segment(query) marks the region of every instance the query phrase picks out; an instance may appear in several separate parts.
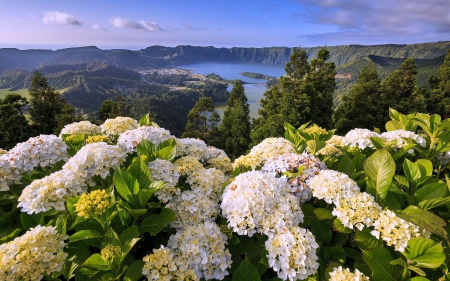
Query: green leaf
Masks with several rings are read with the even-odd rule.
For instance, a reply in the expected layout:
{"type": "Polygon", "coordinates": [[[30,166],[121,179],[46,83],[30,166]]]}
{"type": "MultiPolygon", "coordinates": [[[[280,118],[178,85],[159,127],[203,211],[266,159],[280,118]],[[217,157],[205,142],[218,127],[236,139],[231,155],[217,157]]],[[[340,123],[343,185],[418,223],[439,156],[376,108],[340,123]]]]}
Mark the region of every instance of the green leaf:
{"type": "Polygon", "coordinates": [[[322,208],[316,208],[315,210],[314,208],[314,213],[319,220],[321,220],[334,219],[334,215],[333,217],[332,212],[330,209],[322,208]]]}
{"type": "Polygon", "coordinates": [[[114,246],[118,246],[121,247],[122,245],[122,244],[119,237],[115,231],[111,228],[108,228],[108,229],[104,238],[102,242],[102,246],[105,245],[110,244],[114,246]]]}
{"type": "Polygon", "coordinates": [[[339,160],[339,162],[337,167],[337,171],[344,173],[348,175],[352,174],[356,169],[356,166],[352,159],[346,155],[339,160]]]}
{"type": "Polygon", "coordinates": [[[416,202],[420,202],[424,200],[434,199],[437,198],[441,198],[447,195],[447,187],[445,183],[439,182],[441,183],[433,183],[425,185],[419,188],[414,194],[414,198],[416,202]]]}
{"type": "Polygon", "coordinates": [[[368,177],[375,181],[375,187],[378,195],[382,198],[386,198],[388,192],[395,172],[395,162],[391,155],[386,150],[382,149],[377,151],[364,161],[364,171],[368,177]]]}
{"type": "Polygon", "coordinates": [[[444,198],[437,198],[426,200],[424,200],[419,203],[419,207],[424,210],[428,210],[439,206],[450,204],[450,197],[446,197],[444,198]]]}
{"type": "Polygon", "coordinates": [[[430,281],[430,279],[424,277],[416,276],[418,277],[414,277],[409,280],[411,281],[430,281]]]}
{"type": "Polygon", "coordinates": [[[356,244],[361,248],[366,250],[383,246],[383,241],[380,239],[378,239],[371,234],[371,229],[367,228],[363,228],[361,231],[357,229],[356,228],[355,232],[354,240],[359,243],[356,244]]]}
{"type": "Polygon", "coordinates": [[[147,113],[147,114],[140,118],[139,121],[139,126],[151,126],[152,124],[152,123],[149,113],[147,113]]]}
{"type": "MultiPolygon", "coordinates": [[[[41,215],[37,214],[29,214],[22,212],[20,214],[20,220],[23,227],[25,230],[35,227],[39,224],[39,222],[41,215]]],[[[15,211],[14,212],[15,214],[15,211]]]]}
{"type": "Polygon", "coordinates": [[[134,205],[139,205],[139,198],[138,194],[140,188],[138,180],[134,177],[128,172],[120,169],[117,169],[114,174],[113,178],[114,184],[118,193],[128,202],[134,205]]]}
{"type": "Polygon", "coordinates": [[[70,243],[82,240],[98,238],[98,239],[103,238],[103,234],[97,231],[91,230],[81,230],[74,233],[74,234],[69,237],[69,243],[70,243]]]}
{"type": "Polygon", "coordinates": [[[99,271],[106,271],[110,269],[110,268],[106,262],[102,259],[100,254],[96,253],[92,255],[83,263],[82,267],[87,267],[98,270],[99,271]]]}
{"type": "Polygon", "coordinates": [[[386,281],[391,280],[393,281],[400,280],[401,274],[401,268],[391,264],[390,263],[393,259],[388,249],[383,247],[380,247],[365,251],[362,250],[364,262],[371,268],[372,272],[372,276],[370,276],[370,280],[375,281],[386,281]]]}
{"type": "Polygon", "coordinates": [[[165,147],[157,151],[156,152],[155,154],[156,158],[164,159],[165,160],[172,161],[175,159],[177,147],[178,146],[175,145],[171,146],[165,147]]]}
{"type": "Polygon", "coordinates": [[[133,225],[125,230],[120,234],[119,239],[123,245],[126,241],[133,239],[134,238],[138,238],[140,234],[137,226],[135,225],[133,225]]]}
{"type": "Polygon", "coordinates": [[[236,270],[233,275],[232,281],[260,281],[261,279],[259,274],[256,268],[249,262],[247,258],[245,259],[244,259],[236,270]]]}
{"type": "Polygon", "coordinates": [[[133,162],[128,168],[127,170],[132,176],[138,180],[139,186],[142,189],[150,188],[149,187],[152,181],[151,179],[151,175],[147,163],[139,157],[136,157],[133,162]]]}
{"type": "Polygon", "coordinates": [[[437,242],[427,238],[413,238],[408,241],[408,245],[405,249],[405,253],[401,253],[407,258],[409,264],[420,267],[425,268],[437,268],[445,261],[446,257],[443,251],[441,243],[437,242]]]}
{"type": "Polygon", "coordinates": [[[405,209],[397,213],[398,216],[422,228],[442,237],[448,241],[447,233],[445,229],[446,223],[441,217],[437,216],[430,212],[423,210],[416,206],[409,206],[405,209]]]}
{"type": "Polygon", "coordinates": [[[390,120],[392,121],[388,121],[385,125],[385,127],[388,132],[391,131],[400,130],[404,130],[406,129],[404,125],[404,124],[399,121],[395,120],[390,120]]]}
{"type": "Polygon", "coordinates": [[[331,261],[335,261],[341,263],[339,264],[344,264],[346,261],[346,254],[342,246],[338,245],[338,246],[331,247],[333,246],[328,246],[324,248],[324,257],[327,262],[331,261]]]}
{"type": "Polygon", "coordinates": [[[144,155],[148,157],[148,161],[153,161],[155,158],[154,153],[155,153],[157,149],[155,145],[146,139],[142,139],[140,143],[139,143],[137,147],[137,151],[139,155],[144,155]]]}
{"type": "Polygon", "coordinates": [[[123,280],[126,281],[135,281],[139,280],[142,276],[142,270],[145,263],[144,264],[143,260],[136,260],[131,263],[124,275],[123,280]]]}
{"type": "Polygon", "coordinates": [[[56,220],[56,226],[59,233],[65,234],[67,231],[67,223],[69,215],[67,214],[60,214],[56,220]]]}
{"type": "Polygon", "coordinates": [[[176,218],[175,214],[171,209],[165,208],[164,208],[160,214],[155,214],[151,215],[144,220],[141,224],[140,228],[140,232],[148,232],[153,235],[155,235],[161,231],[167,223],[174,221],[176,218]]]}
{"type": "Polygon", "coordinates": [[[70,213],[71,215],[76,216],[77,216],[76,209],[74,206],[74,204],[78,201],[80,197],[78,196],[74,197],[66,197],[66,205],[67,209],[70,213]]]}
{"type": "Polygon", "coordinates": [[[309,151],[312,155],[315,155],[318,151],[326,146],[326,142],[322,141],[314,140],[308,140],[306,143],[308,147],[309,151]]]}
{"type": "Polygon", "coordinates": [[[343,225],[341,221],[338,219],[334,219],[333,222],[333,229],[340,233],[347,234],[349,234],[353,232],[354,230],[347,227],[343,225]]]}
{"type": "Polygon", "coordinates": [[[331,242],[332,234],[332,230],[330,226],[324,221],[318,221],[312,225],[311,230],[311,231],[315,237],[317,242],[321,242],[326,245],[330,244],[331,242]]]}
{"type": "Polygon", "coordinates": [[[11,231],[6,235],[3,236],[0,240],[0,244],[6,243],[10,241],[15,239],[23,230],[22,228],[16,228],[11,231]]]}

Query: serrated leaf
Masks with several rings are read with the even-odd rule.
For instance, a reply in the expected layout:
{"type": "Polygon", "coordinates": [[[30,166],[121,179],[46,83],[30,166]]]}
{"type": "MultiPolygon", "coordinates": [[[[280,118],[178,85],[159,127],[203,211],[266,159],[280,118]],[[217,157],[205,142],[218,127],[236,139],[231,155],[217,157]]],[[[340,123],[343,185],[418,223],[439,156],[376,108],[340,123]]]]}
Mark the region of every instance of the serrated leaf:
{"type": "Polygon", "coordinates": [[[424,200],[419,203],[419,207],[424,210],[428,210],[439,206],[450,204],[450,197],[446,197],[444,198],[436,198],[434,199],[424,200]]]}
{"type": "Polygon", "coordinates": [[[372,271],[372,275],[370,276],[370,280],[375,281],[386,281],[391,280],[393,281],[400,280],[401,274],[401,268],[391,264],[390,263],[393,259],[388,249],[383,247],[380,247],[365,251],[362,250],[364,262],[370,267],[372,271]]]}
{"type": "Polygon", "coordinates": [[[69,237],[69,243],[71,243],[82,240],[98,238],[98,239],[103,238],[103,234],[97,231],[91,230],[81,230],[74,233],[74,234],[69,237]]]}
{"type": "Polygon", "coordinates": [[[317,140],[308,140],[306,143],[310,153],[313,155],[315,155],[318,151],[326,146],[326,142],[317,140]]]}
{"type": "Polygon", "coordinates": [[[405,249],[405,252],[401,254],[403,254],[411,265],[424,268],[437,268],[445,261],[446,257],[443,251],[442,245],[439,243],[427,238],[413,238],[408,241],[408,245],[405,249]]]}
{"type": "Polygon", "coordinates": [[[156,159],[157,158],[163,159],[168,161],[172,161],[175,159],[176,153],[176,149],[177,149],[176,145],[171,146],[165,147],[155,152],[156,159]]]}
{"type": "Polygon", "coordinates": [[[135,281],[139,280],[142,276],[142,271],[144,264],[143,260],[134,260],[128,268],[124,275],[123,280],[126,281],[135,281]]]}
{"type": "Polygon", "coordinates": [[[152,124],[152,123],[149,113],[147,113],[147,114],[140,118],[139,121],[139,126],[151,126],[152,124]]]}
{"type": "Polygon", "coordinates": [[[140,143],[139,143],[137,147],[137,151],[139,155],[144,155],[148,157],[148,161],[153,161],[155,158],[154,153],[155,153],[157,149],[155,145],[153,143],[146,139],[142,139],[140,143]]]}
{"type": "Polygon", "coordinates": [[[334,219],[333,222],[333,229],[340,233],[347,234],[349,234],[353,232],[354,230],[347,227],[343,225],[341,221],[338,219],[334,219]]]}
{"type": "Polygon", "coordinates": [[[416,202],[420,202],[424,200],[434,199],[437,198],[441,198],[447,195],[447,188],[446,184],[441,182],[442,183],[433,183],[425,185],[419,188],[414,194],[414,198],[416,202]]]}
{"type": "Polygon", "coordinates": [[[368,177],[375,181],[375,186],[377,194],[382,198],[386,198],[388,192],[395,172],[395,162],[389,152],[383,149],[377,151],[364,161],[364,171],[368,177]]]}
{"type": "Polygon", "coordinates": [[[129,166],[127,170],[133,177],[137,179],[139,183],[139,187],[142,189],[148,188],[150,185],[152,181],[151,180],[151,175],[149,169],[149,168],[146,162],[140,158],[135,158],[135,162],[134,160],[130,166],[129,166]]]}
{"type": "Polygon", "coordinates": [[[327,262],[332,261],[339,262],[337,263],[344,264],[346,261],[346,254],[342,246],[338,245],[336,246],[326,246],[324,249],[324,257],[327,262]]]}
{"type": "Polygon", "coordinates": [[[117,169],[114,174],[113,178],[114,184],[118,193],[128,202],[134,205],[139,205],[139,198],[138,194],[140,188],[138,180],[134,177],[128,172],[120,169],[117,169]]]}
{"type": "Polygon", "coordinates": [[[167,208],[163,208],[161,213],[159,214],[155,214],[151,215],[144,220],[141,224],[140,229],[141,232],[148,232],[153,235],[155,235],[161,231],[167,223],[174,221],[176,218],[175,214],[172,210],[167,208]]]}
{"type": "Polygon", "coordinates": [[[430,212],[423,210],[416,206],[409,206],[405,209],[397,213],[398,216],[422,228],[442,237],[448,241],[447,233],[445,229],[446,223],[441,217],[437,216],[430,212]]]}
{"type": "Polygon", "coordinates": [[[126,229],[119,235],[119,239],[123,245],[126,241],[133,239],[134,238],[138,238],[140,234],[137,226],[135,225],[132,226],[126,229]]]}
{"type": "Polygon", "coordinates": [[[106,271],[110,269],[110,268],[106,262],[102,259],[100,254],[96,253],[92,255],[83,263],[82,267],[87,267],[98,270],[99,271],[106,271]]]}
{"type": "Polygon", "coordinates": [[[383,241],[380,239],[378,239],[371,234],[371,230],[368,228],[363,228],[361,231],[357,229],[355,231],[354,241],[360,242],[360,247],[366,249],[366,250],[383,246],[383,241]]]}
{"type": "Polygon", "coordinates": [[[352,174],[356,169],[356,166],[352,159],[346,155],[344,155],[339,161],[337,168],[337,171],[344,173],[348,175],[352,174]]]}
{"type": "Polygon", "coordinates": [[[328,209],[324,208],[317,208],[313,211],[317,218],[320,220],[334,219],[334,216],[332,215],[332,211],[328,209]]]}
{"type": "Polygon", "coordinates": [[[245,259],[244,259],[236,270],[233,275],[232,281],[259,281],[262,279],[261,278],[256,268],[249,262],[247,258],[245,259]]]}

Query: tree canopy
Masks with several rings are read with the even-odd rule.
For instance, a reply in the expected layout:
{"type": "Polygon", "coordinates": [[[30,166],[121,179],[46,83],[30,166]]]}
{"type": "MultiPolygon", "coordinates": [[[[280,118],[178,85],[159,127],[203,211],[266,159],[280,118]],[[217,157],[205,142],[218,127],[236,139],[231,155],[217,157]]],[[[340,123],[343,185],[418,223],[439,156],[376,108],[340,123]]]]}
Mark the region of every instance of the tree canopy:
{"type": "Polygon", "coordinates": [[[187,117],[188,119],[185,129],[185,131],[182,135],[183,138],[198,138],[204,140],[207,144],[217,133],[217,127],[220,121],[220,116],[214,108],[214,104],[212,98],[208,97],[201,97],[190,111],[187,117]]]}

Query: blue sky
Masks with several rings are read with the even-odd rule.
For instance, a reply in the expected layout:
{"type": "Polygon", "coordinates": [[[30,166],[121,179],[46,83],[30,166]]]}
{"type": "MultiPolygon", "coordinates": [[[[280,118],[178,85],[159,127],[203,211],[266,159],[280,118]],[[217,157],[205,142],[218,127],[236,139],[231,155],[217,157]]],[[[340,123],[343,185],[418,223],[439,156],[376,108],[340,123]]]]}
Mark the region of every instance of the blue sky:
{"type": "Polygon", "coordinates": [[[92,0],[62,1],[36,0],[0,1],[0,48],[12,47],[22,49],[55,49],[94,45],[103,49],[115,49],[119,48],[136,50],[155,45],[171,46],[184,45],[226,47],[263,47],[280,46],[295,47],[330,46],[352,44],[370,45],[383,44],[407,44],[450,40],[450,0],[291,0],[285,1],[263,0],[145,0],[140,1],[92,0]]]}

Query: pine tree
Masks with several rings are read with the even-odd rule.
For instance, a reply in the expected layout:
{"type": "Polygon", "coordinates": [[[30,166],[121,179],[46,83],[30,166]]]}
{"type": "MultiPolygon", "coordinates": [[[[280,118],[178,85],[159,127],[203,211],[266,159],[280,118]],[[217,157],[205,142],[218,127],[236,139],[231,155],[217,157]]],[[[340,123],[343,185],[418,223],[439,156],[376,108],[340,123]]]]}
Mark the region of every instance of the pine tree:
{"type": "Polygon", "coordinates": [[[212,145],[223,149],[232,160],[245,153],[250,143],[251,139],[250,140],[251,125],[249,113],[250,113],[249,106],[242,81],[237,80],[234,85],[227,103],[228,108],[224,112],[224,116],[222,122],[219,127],[219,134],[220,136],[212,145]]]}
{"type": "Polygon", "coordinates": [[[30,137],[32,136],[32,131],[30,125],[25,117],[22,112],[23,107],[29,103],[25,97],[22,97],[18,94],[12,93],[7,95],[2,101],[0,98],[0,148],[5,149],[10,149],[16,145],[17,143],[26,141],[30,137]]]}
{"type": "Polygon", "coordinates": [[[414,112],[422,112],[426,109],[425,98],[416,85],[417,77],[417,66],[413,58],[409,58],[404,61],[399,69],[394,71],[390,74],[387,77],[381,84],[380,89],[380,99],[376,106],[379,111],[380,109],[381,117],[380,122],[384,123],[390,120],[389,115],[389,108],[395,109],[401,113],[406,114],[414,112]]]}
{"type": "Polygon", "coordinates": [[[114,101],[110,99],[104,100],[99,109],[99,119],[102,123],[108,119],[112,119],[117,117],[120,116],[128,116],[130,106],[126,104],[122,96],[121,95],[117,95],[114,101]]]}
{"type": "Polygon", "coordinates": [[[35,71],[30,87],[28,90],[30,97],[30,107],[28,111],[37,134],[52,134],[58,125],[57,116],[59,114],[66,103],[65,100],[60,98],[60,94],[54,88],[49,86],[46,77],[38,71],[35,71]]]}
{"type": "Polygon", "coordinates": [[[190,111],[187,117],[188,121],[185,128],[185,131],[182,135],[183,138],[198,138],[204,140],[207,144],[210,139],[213,139],[215,134],[217,134],[217,127],[220,121],[220,116],[215,109],[212,98],[208,97],[201,97],[190,111]]]}
{"type": "Polygon", "coordinates": [[[438,114],[445,118],[450,117],[450,49],[449,49],[444,59],[444,62],[439,69],[437,77],[433,76],[428,79],[431,89],[428,94],[429,98],[427,102],[427,112],[434,114],[438,114]]]}
{"type": "Polygon", "coordinates": [[[378,75],[377,68],[373,62],[369,62],[362,70],[354,86],[348,95],[343,97],[343,101],[334,113],[333,118],[334,122],[334,126],[339,134],[344,134],[355,128],[365,128],[370,129],[383,127],[385,123],[378,118],[379,112],[374,106],[379,98],[380,79],[378,75]]]}

